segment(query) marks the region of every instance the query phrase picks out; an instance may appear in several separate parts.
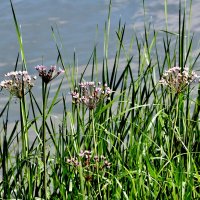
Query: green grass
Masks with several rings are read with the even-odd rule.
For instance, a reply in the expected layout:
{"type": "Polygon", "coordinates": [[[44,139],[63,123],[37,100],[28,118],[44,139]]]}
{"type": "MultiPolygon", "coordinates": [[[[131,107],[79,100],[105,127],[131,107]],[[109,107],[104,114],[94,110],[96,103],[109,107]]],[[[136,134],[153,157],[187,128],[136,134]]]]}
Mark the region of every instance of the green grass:
{"type": "MultiPolygon", "coordinates": [[[[13,96],[10,95],[8,102],[0,110],[1,123],[0,128],[1,135],[0,140],[0,166],[2,174],[0,185],[0,195],[1,199],[118,199],[200,199],[200,123],[199,119],[200,105],[200,85],[196,83],[188,86],[182,92],[176,92],[160,84],[159,81],[166,70],[177,65],[183,70],[186,65],[193,71],[200,54],[193,58],[192,52],[193,40],[190,31],[186,29],[186,24],[191,22],[191,0],[190,5],[189,17],[185,14],[187,10],[180,0],[178,33],[171,32],[168,26],[167,7],[167,0],[165,2],[166,30],[156,31],[145,21],[144,26],[144,36],[141,40],[135,32],[130,40],[130,44],[127,48],[123,38],[127,27],[120,22],[116,31],[117,45],[116,52],[113,62],[109,60],[108,46],[109,48],[110,15],[112,11],[112,2],[110,1],[108,12],[108,19],[105,24],[104,37],[104,56],[102,65],[98,64],[98,57],[95,45],[87,64],[81,74],[76,74],[76,53],[71,65],[66,65],[63,58],[63,54],[57,42],[59,37],[52,26],[52,33],[58,54],[57,65],[66,70],[63,78],[59,75],[60,82],[55,92],[52,93],[52,86],[43,82],[42,90],[37,89],[37,93],[41,93],[41,101],[37,99],[34,91],[30,91],[20,99],[16,106],[19,106],[20,115],[18,120],[13,125],[8,123],[12,112],[13,96]],[[90,110],[85,105],[72,103],[72,96],[63,94],[61,88],[65,82],[72,91],[77,87],[77,91],[82,92],[78,84],[84,80],[106,83],[113,91],[108,99],[102,99],[95,108],[90,110]],[[55,122],[52,114],[59,107],[63,109],[55,122]],[[84,156],[78,155],[85,150],[91,151],[91,155],[84,156]],[[37,136],[30,142],[30,134],[37,136]],[[72,157],[79,165],[73,164],[72,157]],[[129,53],[134,47],[134,54],[129,53]],[[86,75],[89,69],[91,76],[86,75]],[[163,44],[158,48],[158,42],[163,44]],[[99,160],[95,161],[97,155],[99,160]]],[[[15,69],[26,69],[26,62],[22,39],[13,5],[10,0],[18,39],[21,57],[23,65],[19,66],[17,57],[15,69]]],[[[144,10],[145,12],[145,1],[143,1],[144,10]]]]}

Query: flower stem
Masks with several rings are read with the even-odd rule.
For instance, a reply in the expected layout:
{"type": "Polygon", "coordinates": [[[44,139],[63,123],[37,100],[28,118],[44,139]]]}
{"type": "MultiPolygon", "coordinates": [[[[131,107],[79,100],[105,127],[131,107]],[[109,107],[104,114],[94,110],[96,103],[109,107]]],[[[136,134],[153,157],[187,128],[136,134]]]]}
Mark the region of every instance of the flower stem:
{"type": "Polygon", "coordinates": [[[25,138],[27,137],[25,137],[24,124],[24,115],[23,117],[24,113],[23,104],[22,99],[20,99],[20,117],[21,131],[22,148],[22,158],[23,160],[26,156],[26,142],[25,138]]]}
{"type": "Polygon", "coordinates": [[[42,148],[42,158],[44,169],[43,183],[44,197],[45,200],[47,199],[47,179],[46,162],[46,125],[45,127],[46,119],[46,109],[47,93],[47,85],[43,80],[42,83],[42,89],[43,101],[43,105],[42,122],[42,143],[43,141],[42,148]]]}
{"type": "Polygon", "coordinates": [[[96,137],[95,126],[94,122],[95,124],[94,119],[94,113],[93,109],[89,112],[91,112],[90,117],[91,115],[92,120],[91,118],[92,122],[92,130],[93,134],[94,148],[94,153],[96,156],[97,152],[97,142],[96,137]]]}
{"type": "Polygon", "coordinates": [[[25,161],[25,173],[27,177],[28,182],[29,198],[29,199],[33,198],[31,197],[32,191],[31,179],[30,174],[30,168],[29,164],[27,160],[29,155],[29,140],[28,136],[27,119],[28,121],[27,117],[26,104],[26,100],[24,95],[24,93],[20,99],[20,119],[21,127],[22,145],[22,160],[25,161]]]}
{"type": "MultiPolygon", "coordinates": [[[[94,155],[97,155],[98,154],[97,151],[98,137],[96,137],[95,125],[94,114],[94,110],[93,109],[89,112],[91,112],[91,115],[90,115],[92,119],[92,130],[93,134],[94,148],[94,155]]],[[[100,197],[101,197],[100,183],[99,176],[96,177],[98,177],[98,181],[96,182],[98,182],[98,186],[100,197]]],[[[99,173],[99,169],[97,166],[97,176],[99,173]]]]}

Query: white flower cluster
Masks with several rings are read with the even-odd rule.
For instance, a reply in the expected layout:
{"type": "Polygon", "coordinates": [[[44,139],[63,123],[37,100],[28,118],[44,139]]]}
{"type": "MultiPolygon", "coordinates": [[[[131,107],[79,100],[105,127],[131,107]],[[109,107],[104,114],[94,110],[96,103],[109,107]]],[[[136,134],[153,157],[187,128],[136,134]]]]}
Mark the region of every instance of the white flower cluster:
{"type": "Polygon", "coordinates": [[[108,100],[109,98],[109,97],[112,92],[112,90],[106,85],[108,84],[104,84],[102,87],[100,81],[96,87],[95,82],[83,82],[79,84],[80,89],[80,93],[79,93],[77,88],[72,92],[70,93],[75,104],[81,103],[87,106],[90,110],[94,109],[99,101],[107,97],[108,100]]]}
{"type": "Polygon", "coordinates": [[[99,165],[99,169],[108,168],[112,167],[111,166],[111,163],[108,161],[104,155],[98,156],[97,155],[93,156],[92,157],[92,152],[88,150],[83,151],[82,149],[79,154],[80,162],[79,162],[77,157],[74,157],[69,159],[68,157],[67,162],[67,163],[72,165],[76,167],[82,165],[84,167],[88,168],[93,167],[91,168],[96,168],[97,166],[96,164],[99,163],[98,165],[99,165]]]}
{"type": "Polygon", "coordinates": [[[13,95],[19,98],[20,98],[24,95],[26,90],[30,90],[33,86],[34,85],[32,80],[34,80],[37,78],[35,77],[31,78],[27,71],[13,71],[6,74],[5,73],[6,80],[1,81],[0,85],[1,89],[5,89],[7,90],[13,95]]]}
{"type": "Polygon", "coordinates": [[[182,72],[181,69],[179,66],[174,66],[176,67],[171,68],[164,73],[160,81],[158,82],[161,84],[169,87],[178,93],[182,91],[191,83],[195,81],[199,78],[195,72],[193,71],[189,72],[189,70],[188,68],[184,68],[182,72]]]}

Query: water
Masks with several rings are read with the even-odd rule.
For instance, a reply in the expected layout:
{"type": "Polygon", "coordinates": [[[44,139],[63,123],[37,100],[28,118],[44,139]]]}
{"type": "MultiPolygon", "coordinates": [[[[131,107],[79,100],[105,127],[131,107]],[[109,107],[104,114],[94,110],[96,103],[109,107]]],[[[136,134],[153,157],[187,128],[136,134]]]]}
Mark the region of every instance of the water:
{"type": "MultiPolygon", "coordinates": [[[[76,52],[78,64],[80,66],[86,65],[92,52],[94,45],[97,44],[98,61],[102,61],[103,54],[104,26],[107,19],[109,0],[83,0],[85,1],[76,0],[72,1],[68,0],[34,0],[13,0],[13,3],[18,22],[20,24],[27,63],[30,73],[35,73],[34,66],[39,64],[50,65],[56,64],[57,54],[55,43],[52,36],[51,25],[57,33],[58,29],[62,42],[62,51],[65,64],[69,64],[73,62],[73,52],[76,52]]],[[[109,58],[112,59],[115,54],[117,37],[116,32],[120,18],[122,23],[126,23],[125,44],[129,44],[131,36],[136,32],[139,36],[143,34],[144,16],[144,12],[142,4],[142,0],[112,0],[111,25],[109,48],[109,58]]],[[[3,80],[3,74],[9,71],[13,70],[19,49],[12,13],[9,0],[0,2],[0,76],[3,80]]],[[[160,30],[165,29],[164,0],[146,0],[145,4],[146,8],[146,18],[147,22],[151,22],[156,30],[160,30]]],[[[179,8],[178,1],[168,0],[168,17],[169,31],[178,31],[178,10],[179,8]]],[[[200,31],[200,14],[198,11],[200,4],[200,0],[193,0],[193,4],[192,8],[193,12],[192,18],[191,31],[195,33],[195,48],[198,49],[198,39],[200,31]]],[[[189,0],[187,0],[187,7],[189,7],[189,0]]],[[[186,10],[188,15],[189,9],[186,10]]]]}
{"type": "MultiPolygon", "coordinates": [[[[57,56],[55,45],[52,37],[51,26],[53,26],[56,30],[57,25],[65,51],[65,59],[69,64],[72,60],[73,51],[75,50],[78,57],[79,64],[85,64],[87,61],[92,51],[95,41],[98,43],[98,47],[102,50],[99,52],[102,56],[103,36],[104,23],[107,19],[108,1],[98,1],[88,0],[82,1],[46,0],[35,1],[29,0],[24,1],[16,0],[13,2],[18,21],[21,26],[21,29],[27,62],[31,66],[43,63],[47,65],[55,64],[57,56]],[[98,24],[98,36],[96,36],[96,28],[98,24]]],[[[9,1],[4,1],[0,3],[0,31],[1,43],[0,66],[1,68],[0,73],[10,70],[15,62],[18,51],[18,44],[9,1]]],[[[137,10],[138,6],[131,6],[132,3],[128,1],[114,1],[113,5],[112,20],[112,28],[116,29],[120,17],[129,24],[132,20],[129,14],[131,15],[137,10]]],[[[115,32],[113,30],[110,36],[114,39],[115,32]]],[[[115,44],[111,39],[112,48],[115,44]]]]}
{"type": "MultiPolygon", "coordinates": [[[[108,8],[109,0],[99,1],[88,0],[80,1],[76,0],[72,1],[68,0],[42,0],[38,1],[26,0],[13,0],[13,3],[18,21],[21,27],[26,58],[27,60],[28,66],[33,67],[32,66],[43,63],[47,65],[55,64],[56,62],[57,54],[51,31],[51,25],[56,29],[57,26],[61,36],[64,49],[66,64],[72,62],[73,51],[75,50],[77,55],[78,61],[80,65],[86,64],[91,53],[94,45],[96,42],[98,45],[98,56],[102,59],[103,51],[103,34],[104,24],[107,19],[108,8]],[[96,28],[98,24],[98,34],[96,34],[96,28]]],[[[116,40],[116,36],[115,32],[117,28],[119,19],[126,23],[126,36],[127,38],[133,34],[134,29],[139,32],[143,30],[143,15],[142,0],[113,0],[112,6],[111,23],[110,52],[109,56],[113,57],[115,52],[116,40]]],[[[0,6],[0,39],[1,37],[0,47],[1,51],[0,56],[0,74],[4,74],[6,72],[13,69],[13,66],[16,60],[17,54],[19,49],[9,1],[1,1],[0,6]]],[[[157,30],[165,28],[164,9],[164,1],[150,0],[152,1],[146,0],[147,20],[152,22],[157,30]]],[[[178,20],[178,1],[168,0],[169,26],[169,30],[177,30],[178,20]]],[[[200,18],[198,10],[200,3],[198,0],[193,0],[193,5],[192,30],[199,33],[200,29],[200,18]]],[[[189,1],[186,2],[189,6],[189,1]]]]}

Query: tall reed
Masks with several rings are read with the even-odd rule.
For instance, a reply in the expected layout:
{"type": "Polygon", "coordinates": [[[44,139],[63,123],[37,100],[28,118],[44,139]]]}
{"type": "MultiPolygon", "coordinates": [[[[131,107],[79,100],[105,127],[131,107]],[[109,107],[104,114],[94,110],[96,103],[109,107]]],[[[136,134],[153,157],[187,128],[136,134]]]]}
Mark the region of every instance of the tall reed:
{"type": "MultiPolygon", "coordinates": [[[[57,71],[54,65],[49,68],[42,65],[35,66],[42,83],[41,99],[31,90],[27,90],[26,96],[20,100],[20,120],[15,123],[12,129],[8,128],[9,122],[11,99],[1,109],[0,116],[3,122],[0,128],[2,137],[0,142],[1,166],[3,178],[0,184],[0,193],[3,198],[28,199],[38,198],[49,199],[167,199],[200,199],[199,184],[199,143],[199,124],[200,100],[198,76],[195,70],[200,53],[195,58],[192,53],[193,49],[194,37],[187,28],[190,27],[192,10],[192,1],[189,1],[189,17],[187,13],[186,1],[179,1],[179,20],[177,32],[170,31],[168,12],[168,2],[165,1],[165,12],[166,24],[165,30],[159,31],[154,30],[148,20],[144,22],[143,37],[138,36],[137,32],[132,35],[129,46],[126,45],[126,26],[120,19],[116,32],[117,43],[115,56],[113,60],[109,60],[109,41],[111,26],[112,1],[109,1],[108,14],[104,29],[104,56],[102,64],[98,63],[98,52],[95,45],[88,61],[81,74],[77,74],[76,52],[74,53],[71,64],[66,65],[64,61],[64,52],[59,46],[59,34],[52,26],[52,33],[58,55],[55,63],[63,69],[57,71]],[[65,74],[53,93],[51,81],[61,73],[65,74]],[[63,108],[55,120],[53,113],[57,108],[63,108]],[[36,135],[33,142],[29,142],[29,133],[36,135]],[[61,93],[62,88],[69,88],[61,93]],[[22,149],[19,148],[22,142],[22,149]]],[[[25,70],[26,62],[21,35],[13,5],[11,1],[12,11],[19,43],[21,58],[25,70]]],[[[144,13],[147,17],[147,11],[145,1],[143,1],[144,13]]],[[[2,82],[0,88],[5,89],[2,82]]]]}

